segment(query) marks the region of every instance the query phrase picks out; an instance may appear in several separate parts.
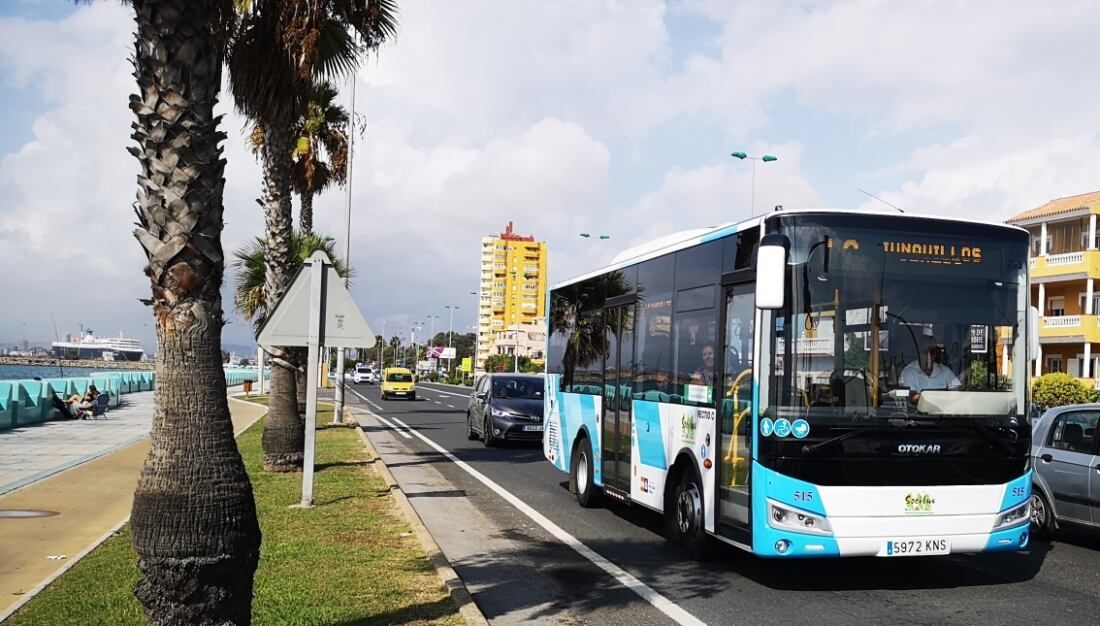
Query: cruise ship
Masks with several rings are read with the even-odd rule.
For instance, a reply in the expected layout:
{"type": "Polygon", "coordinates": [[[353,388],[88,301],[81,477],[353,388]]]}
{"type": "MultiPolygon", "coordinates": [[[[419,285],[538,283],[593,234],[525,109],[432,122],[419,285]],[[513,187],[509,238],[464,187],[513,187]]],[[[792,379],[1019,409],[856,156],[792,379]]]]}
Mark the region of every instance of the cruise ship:
{"type": "Polygon", "coordinates": [[[127,338],[120,332],[118,337],[96,337],[91,329],[83,329],[81,334],[64,341],[56,341],[52,343],[52,352],[55,357],[63,359],[81,359],[141,361],[145,353],[143,346],[137,339],[127,338]]]}

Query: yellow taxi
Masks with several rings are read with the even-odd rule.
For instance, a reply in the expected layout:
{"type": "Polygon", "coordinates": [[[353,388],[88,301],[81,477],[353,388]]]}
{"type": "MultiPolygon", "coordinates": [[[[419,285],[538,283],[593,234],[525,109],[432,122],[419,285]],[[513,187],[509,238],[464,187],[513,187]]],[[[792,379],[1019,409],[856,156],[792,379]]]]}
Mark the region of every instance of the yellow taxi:
{"type": "Polygon", "coordinates": [[[394,367],[384,369],[381,386],[381,396],[383,400],[387,400],[397,397],[415,400],[416,394],[414,377],[410,370],[406,368],[394,367]]]}

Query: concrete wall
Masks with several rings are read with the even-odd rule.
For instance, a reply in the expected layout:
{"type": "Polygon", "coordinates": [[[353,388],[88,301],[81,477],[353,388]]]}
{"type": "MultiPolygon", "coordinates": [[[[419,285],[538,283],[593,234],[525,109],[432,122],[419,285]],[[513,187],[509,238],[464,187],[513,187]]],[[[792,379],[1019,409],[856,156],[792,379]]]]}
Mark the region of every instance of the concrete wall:
{"type": "MultiPolygon", "coordinates": [[[[0,381],[0,430],[38,423],[61,417],[60,412],[53,406],[52,397],[57,396],[63,399],[75,394],[83,395],[92,384],[100,391],[109,393],[110,406],[119,406],[122,395],[145,391],[152,391],[155,387],[155,373],[151,371],[106,371],[93,373],[89,376],[69,378],[51,378],[39,380],[18,380],[0,381]]],[[[256,381],[258,376],[256,367],[225,370],[226,386],[238,386],[247,380],[256,381]]],[[[269,377],[269,372],[264,372],[265,378],[269,377]]]]}

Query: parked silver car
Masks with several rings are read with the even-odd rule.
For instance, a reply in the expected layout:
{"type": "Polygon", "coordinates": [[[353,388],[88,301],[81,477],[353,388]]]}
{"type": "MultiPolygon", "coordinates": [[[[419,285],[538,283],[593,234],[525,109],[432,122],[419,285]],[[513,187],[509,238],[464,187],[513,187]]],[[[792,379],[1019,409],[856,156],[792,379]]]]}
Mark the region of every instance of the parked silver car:
{"type": "Polygon", "coordinates": [[[1100,420],[1100,403],[1059,407],[1049,410],[1033,423],[1033,438],[1032,453],[1034,470],[1031,515],[1034,534],[1048,533],[1062,523],[1082,524],[1100,528],[1100,438],[1097,427],[1100,420]]]}

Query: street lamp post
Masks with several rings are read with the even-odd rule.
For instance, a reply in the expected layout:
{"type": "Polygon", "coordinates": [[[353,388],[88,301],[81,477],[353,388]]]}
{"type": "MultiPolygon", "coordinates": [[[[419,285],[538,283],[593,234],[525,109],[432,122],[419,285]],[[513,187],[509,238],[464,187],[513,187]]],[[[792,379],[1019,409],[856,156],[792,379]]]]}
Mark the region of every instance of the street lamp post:
{"type": "Polygon", "coordinates": [[[756,162],[761,161],[766,163],[769,162],[777,161],[777,157],[772,155],[767,154],[759,156],[753,156],[741,151],[731,152],[731,156],[743,160],[748,159],[752,160],[753,165],[752,170],[752,186],[750,206],[750,211],[753,215],[755,211],[755,176],[756,162]]]}
{"type": "MultiPolygon", "coordinates": [[[[353,148],[355,129],[355,112],[356,78],[354,74],[351,79],[351,107],[349,121],[346,192],[345,225],[345,239],[344,260],[350,269],[350,248],[353,169],[352,171],[353,148]]],[[[345,395],[345,348],[339,347],[337,353],[336,384],[334,404],[333,424],[342,424],[345,395]]],[[[346,274],[343,280],[345,289],[349,286],[346,274]]]]}
{"type": "MultiPolygon", "coordinates": [[[[453,348],[453,325],[454,311],[460,307],[456,305],[445,305],[445,308],[449,310],[448,348],[453,348]]],[[[452,356],[449,360],[449,375],[453,377],[453,364],[454,360],[452,356]]]]}
{"type": "Polygon", "coordinates": [[[379,351],[379,374],[385,367],[384,357],[385,343],[385,329],[387,322],[383,320],[382,329],[382,340],[379,351]]]}
{"type": "Polygon", "coordinates": [[[468,294],[478,299],[474,307],[475,313],[475,325],[473,329],[475,330],[475,344],[472,351],[471,358],[471,379],[478,366],[477,364],[480,348],[480,329],[481,301],[480,284],[478,292],[472,291],[468,294]]]}

